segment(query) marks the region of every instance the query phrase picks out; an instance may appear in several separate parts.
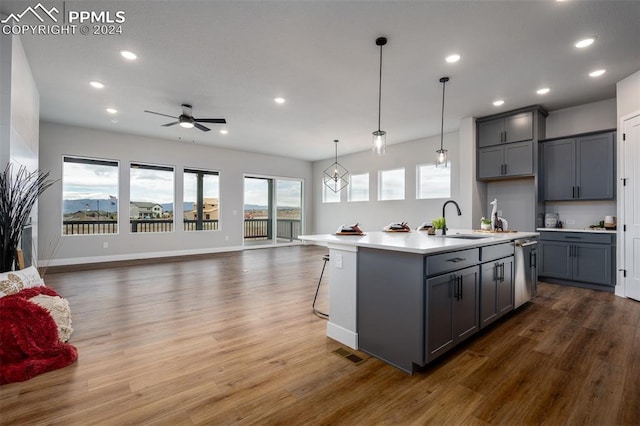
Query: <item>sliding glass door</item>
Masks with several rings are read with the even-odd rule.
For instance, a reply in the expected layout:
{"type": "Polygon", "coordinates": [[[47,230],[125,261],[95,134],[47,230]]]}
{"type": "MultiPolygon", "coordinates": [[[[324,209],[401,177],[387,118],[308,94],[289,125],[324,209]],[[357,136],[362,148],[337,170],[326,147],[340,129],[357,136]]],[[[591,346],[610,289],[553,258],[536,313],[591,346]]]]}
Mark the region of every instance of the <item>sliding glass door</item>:
{"type": "Polygon", "coordinates": [[[302,212],[302,180],[259,176],[244,176],[244,245],[270,245],[297,242],[296,237],[301,234],[302,212]]]}

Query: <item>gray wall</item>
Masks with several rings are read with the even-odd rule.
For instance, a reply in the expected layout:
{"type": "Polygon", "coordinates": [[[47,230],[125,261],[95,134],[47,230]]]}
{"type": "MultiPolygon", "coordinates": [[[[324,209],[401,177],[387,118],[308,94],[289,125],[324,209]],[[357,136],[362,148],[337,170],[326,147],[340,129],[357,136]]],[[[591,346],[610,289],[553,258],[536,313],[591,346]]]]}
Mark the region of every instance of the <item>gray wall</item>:
{"type": "MultiPolygon", "coordinates": [[[[116,160],[120,161],[119,201],[120,218],[129,218],[129,162],[139,162],[175,166],[175,200],[183,200],[183,187],[182,172],[184,167],[190,167],[216,170],[220,172],[220,230],[212,232],[185,232],[180,229],[167,233],[130,233],[125,225],[119,234],[103,235],[61,236],[62,212],[62,182],[57,183],[41,197],[40,206],[41,239],[40,244],[40,266],[49,266],[189,254],[236,250],[243,247],[243,174],[253,174],[302,179],[303,183],[305,216],[307,220],[304,232],[309,233],[309,224],[313,217],[311,198],[308,194],[312,185],[311,163],[306,161],[216,148],[199,145],[96,130],[66,125],[42,122],[40,130],[40,169],[52,171],[52,177],[61,178],[63,154],[116,160]]],[[[182,217],[182,202],[175,202],[175,217],[182,217]]]]}

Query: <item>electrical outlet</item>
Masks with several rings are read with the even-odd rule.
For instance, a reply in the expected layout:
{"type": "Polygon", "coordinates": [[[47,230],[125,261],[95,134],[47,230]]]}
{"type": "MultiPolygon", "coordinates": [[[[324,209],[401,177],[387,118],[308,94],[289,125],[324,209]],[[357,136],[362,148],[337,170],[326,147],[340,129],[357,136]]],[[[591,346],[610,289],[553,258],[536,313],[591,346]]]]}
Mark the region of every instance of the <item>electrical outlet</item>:
{"type": "Polygon", "coordinates": [[[336,254],[335,257],[335,267],[338,269],[342,269],[343,267],[343,258],[342,254],[336,254]]]}
{"type": "Polygon", "coordinates": [[[566,221],[565,219],[565,224],[570,225],[576,224],[575,223],[575,221],[573,220],[567,219],[566,221]]]}
{"type": "Polygon", "coordinates": [[[108,242],[104,241],[106,242],[103,242],[103,249],[107,249],[109,245],[108,242]]]}

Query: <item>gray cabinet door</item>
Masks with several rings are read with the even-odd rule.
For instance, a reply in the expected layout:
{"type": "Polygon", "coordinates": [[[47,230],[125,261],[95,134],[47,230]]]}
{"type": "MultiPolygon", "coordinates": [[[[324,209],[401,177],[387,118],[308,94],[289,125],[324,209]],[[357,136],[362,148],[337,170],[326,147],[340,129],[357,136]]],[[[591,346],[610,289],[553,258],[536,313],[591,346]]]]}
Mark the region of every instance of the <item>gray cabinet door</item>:
{"type": "Polygon", "coordinates": [[[615,187],[615,156],[613,133],[601,134],[576,138],[576,198],[588,200],[605,199],[614,199],[615,187]]]}
{"type": "Polygon", "coordinates": [[[543,174],[544,196],[545,200],[549,201],[558,200],[570,200],[574,199],[575,191],[575,177],[576,171],[575,148],[575,139],[564,139],[543,143],[543,174]]]}
{"type": "Polygon", "coordinates": [[[483,327],[493,322],[498,318],[497,301],[497,282],[500,273],[498,261],[481,264],[480,299],[480,327],[483,327]]]}
{"type": "Polygon", "coordinates": [[[492,146],[494,147],[483,148],[478,150],[478,179],[488,179],[502,176],[504,161],[504,146],[492,146]]]}
{"type": "Polygon", "coordinates": [[[453,318],[454,318],[454,289],[457,278],[455,274],[447,274],[428,279],[426,283],[427,289],[427,319],[428,324],[427,331],[427,352],[425,361],[429,361],[450,349],[454,344],[453,318]]]}
{"type": "Polygon", "coordinates": [[[457,272],[460,282],[456,301],[454,305],[454,342],[457,343],[476,333],[479,328],[478,320],[479,296],[479,286],[478,267],[472,267],[457,272]]]}
{"type": "Polygon", "coordinates": [[[533,139],[533,112],[526,112],[507,117],[504,120],[504,129],[505,133],[504,142],[508,143],[524,141],[533,139]]]}
{"type": "Polygon", "coordinates": [[[514,303],[513,260],[513,256],[486,263],[481,265],[480,282],[480,328],[486,326],[513,309],[514,303]]]}
{"type": "Polygon", "coordinates": [[[497,311],[499,317],[514,309],[514,292],[513,269],[513,257],[500,260],[500,273],[499,278],[497,281],[497,311]]]}
{"type": "Polygon", "coordinates": [[[557,241],[539,241],[538,261],[539,259],[538,272],[539,276],[542,276],[561,279],[571,279],[573,275],[572,265],[570,257],[570,252],[571,244],[557,241]]]}
{"type": "Polygon", "coordinates": [[[478,148],[496,145],[503,143],[504,119],[503,118],[491,120],[478,123],[478,127],[477,144],[478,148]]]}
{"type": "Polygon", "coordinates": [[[612,248],[610,245],[579,243],[581,244],[573,244],[572,248],[573,270],[573,280],[596,284],[609,285],[613,285],[612,270],[611,262],[612,256],[612,248]]]}
{"type": "Polygon", "coordinates": [[[507,176],[529,175],[533,174],[533,141],[528,141],[526,142],[507,144],[503,146],[504,150],[504,163],[503,174],[507,176]]]}

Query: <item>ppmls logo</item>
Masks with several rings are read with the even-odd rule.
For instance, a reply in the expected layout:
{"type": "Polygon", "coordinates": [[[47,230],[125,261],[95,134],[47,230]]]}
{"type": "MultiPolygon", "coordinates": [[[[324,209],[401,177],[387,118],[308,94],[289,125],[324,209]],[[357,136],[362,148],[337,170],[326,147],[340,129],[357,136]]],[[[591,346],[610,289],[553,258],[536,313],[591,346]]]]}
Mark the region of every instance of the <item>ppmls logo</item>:
{"type": "Polygon", "coordinates": [[[67,1],[62,1],[62,14],[56,6],[47,9],[41,2],[34,6],[29,6],[20,13],[12,13],[0,22],[2,26],[2,33],[8,35],[77,35],[119,35],[123,33],[123,24],[126,19],[124,10],[113,11],[103,10],[80,10],[67,8],[67,1]]]}
{"type": "Polygon", "coordinates": [[[41,16],[45,15],[49,17],[52,21],[56,23],[58,22],[57,17],[52,13],[58,14],[59,10],[55,6],[48,10],[39,2],[35,7],[28,6],[22,13],[16,14],[12,13],[5,19],[0,22],[4,25],[13,19],[15,23],[19,23],[20,21],[25,15],[30,14],[36,17],[41,23],[45,23],[45,19],[41,16]]]}

